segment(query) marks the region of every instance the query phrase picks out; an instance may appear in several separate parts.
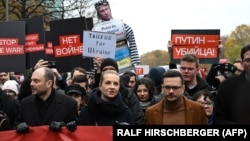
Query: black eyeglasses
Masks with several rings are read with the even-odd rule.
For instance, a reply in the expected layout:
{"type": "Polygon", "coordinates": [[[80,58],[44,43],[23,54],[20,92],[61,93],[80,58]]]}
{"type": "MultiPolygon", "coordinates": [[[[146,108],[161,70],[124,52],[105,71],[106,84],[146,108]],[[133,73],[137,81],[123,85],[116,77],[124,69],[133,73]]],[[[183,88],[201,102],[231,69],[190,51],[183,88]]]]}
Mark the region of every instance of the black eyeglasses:
{"type": "Polygon", "coordinates": [[[170,86],[166,85],[161,87],[164,88],[167,90],[172,90],[170,89],[174,90],[177,90],[183,87],[181,86],[170,86]]]}

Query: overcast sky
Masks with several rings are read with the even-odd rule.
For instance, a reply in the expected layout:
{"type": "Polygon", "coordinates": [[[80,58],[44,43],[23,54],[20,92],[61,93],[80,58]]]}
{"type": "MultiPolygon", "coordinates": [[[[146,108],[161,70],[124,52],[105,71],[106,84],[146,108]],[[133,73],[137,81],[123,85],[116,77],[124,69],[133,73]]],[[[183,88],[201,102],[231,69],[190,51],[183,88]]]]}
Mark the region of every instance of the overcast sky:
{"type": "Polygon", "coordinates": [[[170,39],[172,29],[220,29],[221,36],[225,35],[229,35],[238,26],[244,24],[250,25],[250,16],[249,12],[250,6],[250,0],[108,0],[110,3],[113,17],[117,19],[121,19],[133,28],[138,48],[139,55],[158,49],[167,51],[167,43],[170,39]]]}

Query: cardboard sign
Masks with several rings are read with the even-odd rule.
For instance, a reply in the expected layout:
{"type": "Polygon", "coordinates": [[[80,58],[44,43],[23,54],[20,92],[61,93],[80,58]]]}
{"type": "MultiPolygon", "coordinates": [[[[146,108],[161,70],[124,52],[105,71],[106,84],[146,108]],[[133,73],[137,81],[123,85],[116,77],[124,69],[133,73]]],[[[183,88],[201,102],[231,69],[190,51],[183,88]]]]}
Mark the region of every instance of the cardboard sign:
{"type": "Polygon", "coordinates": [[[73,68],[77,67],[81,67],[87,70],[87,71],[91,71],[92,67],[92,58],[83,57],[82,55],[83,51],[83,31],[86,30],[91,30],[86,27],[90,26],[91,28],[91,24],[89,24],[83,16],[79,18],[65,19],[61,20],[51,21],[50,24],[50,29],[52,37],[52,43],[54,48],[53,53],[54,51],[54,55],[57,65],[57,69],[61,72],[70,72],[73,68]]]}
{"type": "Polygon", "coordinates": [[[39,17],[35,18],[25,19],[26,27],[25,43],[26,61],[26,68],[28,69],[35,66],[36,63],[41,59],[45,59],[45,47],[44,42],[45,44],[44,26],[44,22],[43,17],[39,17]]]}
{"type": "Polygon", "coordinates": [[[220,30],[172,30],[171,35],[171,41],[173,45],[172,47],[171,54],[171,62],[176,63],[181,59],[181,57],[187,53],[194,53],[199,58],[199,62],[202,63],[217,63],[219,59],[218,47],[220,39],[220,30]]]}
{"type": "Polygon", "coordinates": [[[115,59],[116,40],[116,35],[114,34],[103,32],[102,32],[84,31],[83,42],[84,40],[83,55],[83,56],[92,57],[98,57],[96,56],[103,58],[111,58],[115,59]]]}
{"type": "Polygon", "coordinates": [[[119,69],[119,72],[122,73],[126,71],[134,69],[133,65],[132,64],[130,52],[127,42],[124,26],[124,23],[120,20],[115,20],[116,19],[106,22],[97,23],[93,28],[92,31],[98,31],[102,32],[115,33],[117,41],[116,46],[115,60],[117,61],[119,69]]]}
{"type": "Polygon", "coordinates": [[[116,59],[119,68],[119,72],[122,73],[129,70],[133,70],[135,68],[132,65],[131,57],[130,55],[130,51],[128,47],[127,41],[125,38],[124,40],[118,41],[117,44],[115,56],[115,61],[116,59]]]}
{"type": "Polygon", "coordinates": [[[116,36],[117,41],[123,40],[126,37],[123,23],[121,20],[111,20],[107,22],[97,23],[92,30],[93,31],[105,32],[110,33],[115,33],[117,37],[116,36]]]}
{"type": "Polygon", "coordinates": [[[22,73],[25,72],[26,68],[25,47],[24,49],[25,39],[25,22],[23,21],[9,21],[5,22],[0,22],[0,67],[0,71],[9,72],[13,71],[22,73]]]}
{"type": "Polygon", "coordinates": [[[149,65],[137,65],[135,67],[136,73],[139,77],[139,75],[144,75],[149,73],[149,65]]]}

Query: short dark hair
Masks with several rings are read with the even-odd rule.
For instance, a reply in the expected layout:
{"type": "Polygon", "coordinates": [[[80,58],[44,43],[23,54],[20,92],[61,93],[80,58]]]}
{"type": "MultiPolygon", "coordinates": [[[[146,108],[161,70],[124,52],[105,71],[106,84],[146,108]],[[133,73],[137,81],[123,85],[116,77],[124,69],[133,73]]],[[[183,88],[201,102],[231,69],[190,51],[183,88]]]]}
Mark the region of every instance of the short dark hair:
{"type": "Polygon", "coordinates": [[[88,87],[88,79],[86,75],[77,75],[72,79],[72,83],[80,83],[85,82],[87,87],[88,87]]]}
{"type": "Polygon", "coordinates": [[[95,3],[95,7],[96,11],[100,6],[109,6],[109,2],[106,0],[101,0],[95,3]]]}
{"type": "Polygon", "coordinates": [[[184,85],[184,78],[181,72],[177,70],[171,69],[167,71],[163,74],[163,79],[166,78],[176,77],[180,77],[181,81],[181,84],[184,85]]]}
{"type": "Polygon", "coordinates": [[[137,74],[131,71],[127,71],[125,72],[124,73],[124,74],[129,75],[131,78],[131,76],[135,76],[136,80],[137,78],[137,74]]]}
{"type": "Polygon", "coordinates": [[[208,98],[207,97],[212,101],[214,102],[215,100],[215,95],[212,94],[212,92],[206,89],[202,89],[204,90],[197,91],[193,96],[192,100],[196,101],[202,96],[204,96],[204,100],[208,98]]]}
{"type": "Polygon", "coordinates": [[[199,66],[199,60],[196,55],[191,53],[186,53],[188,54],[183,55],[181,59],[181,61],[191,62],[195,62],[196,66],[197,69],[199,66]]]}
{"type": "Polygon", "coordinates": [[[86,75],[87,75],[87,72],[84,68],[80,67],[76,67],[72,69],[71,74],[71,78],[72,78],[75,71],[77,70],[82,73],[86,75]]]}

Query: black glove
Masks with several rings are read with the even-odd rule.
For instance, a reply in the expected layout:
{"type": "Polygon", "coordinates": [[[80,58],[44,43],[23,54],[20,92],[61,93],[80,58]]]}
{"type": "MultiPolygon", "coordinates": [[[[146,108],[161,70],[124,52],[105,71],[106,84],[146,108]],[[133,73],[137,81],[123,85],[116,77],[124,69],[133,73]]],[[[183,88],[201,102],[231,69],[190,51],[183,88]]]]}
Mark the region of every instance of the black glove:
{"type": "Polygon", "coordinates": [[[64,125],[65,125],[64,122],[60,122],[55,121],[51,122],[51,124],[49,126],[49,128],[53,131],[59,132],[64,125]]]}
{"type": "Polygon", "coordinates": [[[72,121],[66,124],[67,129],[71,131],[72,132],[74,132],[76,129],[77,128],[76,121],[72,121]]]}
{"type": "Polygon", "coordinates": [[[18,124],[16,128],[16,131],[19,133],[25,133],[29,132],[29,125],[28,127],[27,123],[23,122],[23,123],[18,124]]]}

